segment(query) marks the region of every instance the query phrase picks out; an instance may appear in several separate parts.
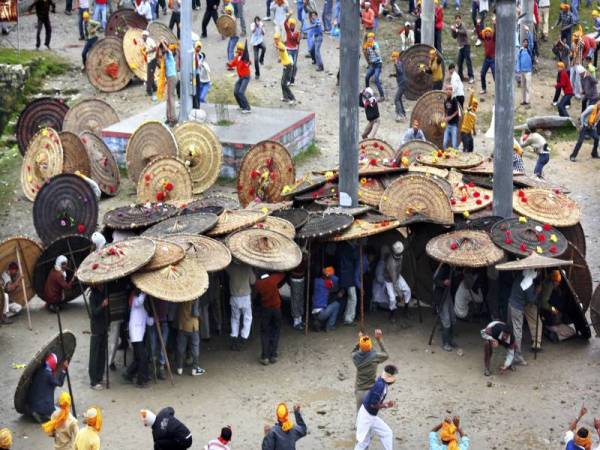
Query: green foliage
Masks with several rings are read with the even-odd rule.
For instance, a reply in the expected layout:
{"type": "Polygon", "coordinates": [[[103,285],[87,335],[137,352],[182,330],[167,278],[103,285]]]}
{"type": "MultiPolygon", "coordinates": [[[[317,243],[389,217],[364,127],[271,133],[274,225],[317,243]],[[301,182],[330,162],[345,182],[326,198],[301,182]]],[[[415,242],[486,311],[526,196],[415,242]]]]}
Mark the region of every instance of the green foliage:
{"type": "Polygon", "coordinates": [[[17,146],[15,145],[3,149],[0,153],[0,211],[3,211],[10,206],[9,202],[13,200],[13,192],[17,187],[19,181],[21,158],[17,146]]]}
{"type": "MultiPolygon", "coordinates": [[[[226,75],[219,77],[213,77],[211,80],[211,86],[206,100],[210,103],[216,104],[237,105],[237,103],[233,94],[234,90],[234,85],[237,80],[237,76],[232,77],[231,75],[226,75]]],[[[251,106],[261,106],[261,103],[253,90],[253,82],[250,80],[246,94],[247,99],[251,106]]]]}
{"type": "Polygon", "coordinates": [[[308,146],[306,150],[294,156],[293,160],[297,165],[302,164],[315,157],[321,155],[321,149],[317,145],[317,144],[313,142],[308,146]]]}

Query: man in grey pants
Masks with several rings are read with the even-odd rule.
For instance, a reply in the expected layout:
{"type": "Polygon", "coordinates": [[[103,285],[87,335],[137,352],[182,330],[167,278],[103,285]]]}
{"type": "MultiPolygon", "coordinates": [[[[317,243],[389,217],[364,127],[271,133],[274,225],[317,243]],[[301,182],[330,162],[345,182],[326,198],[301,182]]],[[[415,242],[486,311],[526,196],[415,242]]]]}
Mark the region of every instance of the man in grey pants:
{"type": "Polygon", "coordinates": [[[382,337],[382,331],[377,329],[373,332],[380,349],[379,353],[372,348],[372,340],[366,335],[359,331],[359,341],[352,353],[352,359],[357,371],[355,385],[356,408],[359,410],[363,402],[364,398],[376,381],[378,365],[384,362],[388,359],[388,355],[384,347],[382,337]]]}

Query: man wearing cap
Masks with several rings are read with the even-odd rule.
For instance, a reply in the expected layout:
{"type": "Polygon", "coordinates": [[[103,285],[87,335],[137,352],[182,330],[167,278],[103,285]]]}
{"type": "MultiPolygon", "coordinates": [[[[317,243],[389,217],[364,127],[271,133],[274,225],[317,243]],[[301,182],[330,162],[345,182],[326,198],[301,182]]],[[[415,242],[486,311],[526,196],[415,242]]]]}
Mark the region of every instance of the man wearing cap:
{"type": "Polygon", "coordinates": [[[559,116],[565,117],[569,117],[566,107],[570,104],[574,93],[571,81],[569,76],[569,72],[567,71],[563,62],[559,61],[556,65],[558,70],[557,77],[557,81],[555,85],[555,93],[553,101],[553,105],[557,106],[559,116]],[[562,98],[560,98],[561,90],[563,94],[562,98]]]}
{"type": "Polygon", "coordinates": [[[300,406],[295,404],[293,408],[296,424],[290,419],[288,409],[285,403],[280,403],[277,407],[276,412],[277,422],[273,427],[265,426],[264,429],[265,435],[262,442],[262,450],[295,450],[297,441],[307,435],[307,427],[300,412],[300,406]]]}
{"type": "Polygon", "coordinates": [[[385,288],[389,299],[390,319],[393,323],[395,320],[395,312],[397,308],[398,299],[403,300],[406,309],[411,299],[411,292],[410,288],[402,276],[402,263],[404,247],[402,241],[397,241],[393,244],[391,253],[386,258],[384,274],[385,288]]]}
{"type": "Polygon", "coordinates": [[[323,268],[321,277],[315,278],[313,291],[312,314],[314,321],[315,330],[320,331],[325,323],[325,331],[330,331],[335,329],[335,325],[341,305],[339,300],[344,295],[343,290],[339,290],[338,279],[332,266],[323,268]]]}
{"type": "Polygon", "coordinates": [[[84,33],[85,44],[82,53],[82,63],[83,61],[82,70],[86,69],[85,68],[87,59],[87,55],[89,51],[98,40],[98,31],[101,25],[99,22],[90,19],[90,15],[87,11],[82,14],[84,33]]]}
{"type": "Polygon", "coordinates": [[[156,90],[155,77],[157,44],[150,36],[148,30],[144,30],[142,33],[142,38],[144,45],[144,54],[147,64],[147,70],[146,91],[147,95],[152,97],[154,101],[155,99],[154,93],[156,90]]]}
{"type": "Polygon", "coordinates": [[[58,308],[58,304],[62,302],[64,298],[64,291],[71,288],[74,282],[74,277],[69,281],[66,280],[67,276],[68,260],[64,255],[60,255],[56,258],[54,267],[51,270],[47,278],[44,286],[43,297],[44,301],[46,301],[48,309],[54,313],[58,308]]]}
{"type": "Polygon", "coordinates": [[[364,46],[366,57],[369,67],[365,75],[365,86],[369,88],[371,78],[373,78],[379,93],[380,101],[384,100],[385,98],[383,87],[380,79],[382,68],[382,59],[379,45],[375,40],[375,35],[373,32],[369,32],[364,46]]]}
{"type": "MultiPolygon", "coordinates": [[[[569,425],[569,429],[565,433],[564,441],[566,444],[565,450],[592,450],[592,436],[590,431],[585,427],[581,427],[577,428],[580,421],[587,412],[587,409],[583,404],[578,415],[569,425]]],[[[600,437],[600,418],[594,418],[594,427],[599,437],[600,437]]]]}
{"type": "Polygon", "coordinates": [[[394,100],[396,116],[396,122],[403,121],[406,117],[406,112],[402,100],[406,86],[406,76],[404,67],[403,63],[400,58],[400,52],[396,51],[393,51],[391,56],[394,64],[395,74],[389,75],[396,78],[397,88],[394,100]]]}
{"type": "MultiPolygon", "coordinates": [[[[300,32],[296,28],[297,20],[289,16],[284,23],[284,26],[286,34],[286,39],[285,43],[288,54],[291,58],[293,63],[293,69],[290,84],[290,86],[295,84],[295,79],[297,72],[297,63],[300,41],[300,32]]],[[[264,49],[263,47],[262,57],[264,58],[264,49]]],[[[255,51],[255,61],[257,58],[257,54],[255,51]]]]}
{"type": "Polygon", "coordinates": [[[600,101],[597,102],[587,107],[580,117],[580,121],[581,125],[577,142],[570,156],[570,161],[575,162],[580,149],[585,139],[589,137],[593,139],[593,144],[591,156],[593,158],[600,158],[597,150],[598,148],[598,125],[600,121],[600,101]]]}
{"type": "Polygon", "coordinates": [[[410,28],[412,28],[411,22],[406,22],[403,28],[400,33],[401,47],[401,52],[406,50],[415,44],[415,40],[414,31],[410,28]]]}
{"type": "Polygon", "coordinates": [[[173,50],[166,40],[163,40],[160,46],[160,55],[164,58],[166,81],[167,84],[166,89],[166,97],[167,95],[166,104],[166,123],[171,126],[175,126],[178,123],[176,107],[177,93],[176,89],[178,78],[177,71],[177,67],[174,56],[173,50]]]}
{"type": "Polygon", "coordinates": [[[238,79],[234,86],[234,96],[241,110],[241,114],[247,114],[251,112],[250,106],[245,94],[247,88],[250,80],[250,69],[251,63],[249,59],[244,57],[245,53],[246,53],[244,43],[238,42],[236,46],[236,55],[233,60],[227,63],[227,67],[233,71],[234,67],[237,71],[238,79]]]}
{"type": "Polygon", "coordinates": [[[431,75],[432,83],[433,83],[432,88],[434,90],[441,90],[443,86],[443,63],[441,58],[438,53],[434,48],[429,51],[429,64],[427,68],[422,70],[431,75]]]}
{"type": "Polygon", "coordinates": [[[102,428],[103,420],[100,408],[96,407],[92,407],[85,412],[83,421],[86,426],[79,430],[75,439],[73,450],[100,450],[100,441],[99,434],[102,428]]]}
{"type": "Polygon", "coordinates": [[[251,286],[255,284],[256,278],[252,267],[234,259],[232,263],[228,266],[226,270],[229,280],[229,285],[231,312],[231,350],[240,351],[247,341],[251,330],[252,320],[251,286]],[[240,319],[243,320],[240,331],[240,319]]]}
{"type": "Polygon", "coordinates": [[[429,435],[429,450],[467,450],[470,446],[470,441],[467,435],[463,431],[460,425],[460,418],[455,415],[452,419],[448,418],[432,429],[429,435]],[[458,440],[456,435],[458,432],[458,440]]]}
{"type": "Polygon", "coordinates": [[[278,60],[283,67],[283,71],[281,81],[282,96],[281,101],[286,102],[292,106],[295,102],[295,98],[289,86],[291,82],[293,71],[293,62],[288,53],[285,44],[281,41],[281,37],[279,33],[275,33],[273,37],[274,41],[274,46],[278,53],[278,60]]]}
{"type": "Polygon", "coordinates": [[[21,310],[21,306],[14,302],[9,301],[14,294],[22,285],[22,277],[19,271],[19,267],[17,262],[12,261],[8,265],[7,270],[0,275],[0,280],[2,284],[2,294],[0,298],[0,325],[5,324],[11,324],[12,322],[9,318],[9,316],[15,315],[21,310]]]}
{"type": "Polygon", "coordinates": [[[495,31],[489,27],[482,28],[482,20],[477,19],[476,31],[479,38],[483,45],[484,53],[484,60],[482,64],[480,75],[481,83],[481,88],[480,95],[486,94],[487,90],[486,76],[489,69],[491,71],[493,79],[495,80],[495,31]]]}
{"type": "Polygon", "coordinates": [[[473,137],[476,133],[476,123],[477,117],[476,113],[478,108],[478,100],[471,94],[467,110],[464,114],[464,117],[460,129],[461,141],[463,145],[463,152],[473,152],[474,148],[474,142],[473,137]]]}
{"type": "Polygon", "coordinates": [[[258,278],[255,283],[255,289],[260,299],[261,307],[261,323],[260,327],[261,339],[261,352],[260,363],[264,365],[273,364],[277,362],[278,354],[278,346],[282,320],[281,307],[281,300],[279,290],[285,278],[285,274],[278,272],[274,273],[264,272],[258,278]]]}
{"type": "Polygon", "coordinates": [[[550,157],[550,149],[545,138],[534,130],[530,130],[532,132],[524,131],[520,140],[520,144],[522,149],[529,147],[533,150],[534,153],[538,155],[533,174],[539,178],[543,178],[543,170],[545,166],[549,161],[550,157]]]}
{"type": "Polygon", "coordinates": [[[398,370],[396,366],[392,365],[386,365],[382,374],[368,392],[358,412],[356,420],[356,441],[355,450],[364,450],[368,448],[371,441],[371,433],[376,434],[380,439],[382,445],[385,450],[393,450],[393,434],[392,430],[378,415],[380,410],[394,407],[396,403],[393,401],[385,401],[389,388],[396,380],[398,370]]]}
{"type": "Polygon", "coordinates": [[[219,437],[210,441],[204,448],[204,450],[230,450],[229,444],[232,439],[232,430],[230,426],[222,427],[221,433],[219,437]]]}
{"type": "Polygon", "coordinates": [[[108,330],[109,324],[108,307],[109,303],[107,291],[103,285],[91,285],[90,306],[90,346],[88,371],[90,379],[90,385],[93,390],[103,390],[102,382],[104,373],[106,366],[106,354],[108,342],[108,330]]]}
{"type": "Polygon", "coordinates": [[[560,37],[564,42],[569,43],[571,42],[572,32],[573,27],[576,23],[572,12],[569,4],[560,2],[560,11],[555,26],[551,28],[553,29],[557,26],[561,25],[560,33],[560,37]]]}
{"type": "Polygon", "coordinates": [[[171,407],[165,407],[159,411],[157,415],[147,409],[140,410],[140,416],[145,427],[151,427],[154,445],[154,450],[184,450],[190,448],[193,442],[191,431],[180,421],[175,416],[175,410],[171,407]]]}
{"type": "Polygon", "coordinates": [[[357,370],[355,384],[355,394],[357,411],[359,410],[366,395],[376,382],[376,378],[378,365],[386,361],[389,357],[384,347],[382,337],[382,330],[376,329],[374,333],[375,340],[377,341],[380,351],[378,352],[373,349],[372,341],[369,336],[365,335],[359,331],[359,341],[352,353],[352,360],[357,370]]]}
{"type": "Polygon", "coordinates": [[[44,364],[35,371],[27,395],[27,404],[33,418],[40,423],[48,422],[54,410],[54,392],[56,388],[63,385],[69,363],[66,359],[59,364],[56,353],[50,353],[45,359],[44,364]]]}

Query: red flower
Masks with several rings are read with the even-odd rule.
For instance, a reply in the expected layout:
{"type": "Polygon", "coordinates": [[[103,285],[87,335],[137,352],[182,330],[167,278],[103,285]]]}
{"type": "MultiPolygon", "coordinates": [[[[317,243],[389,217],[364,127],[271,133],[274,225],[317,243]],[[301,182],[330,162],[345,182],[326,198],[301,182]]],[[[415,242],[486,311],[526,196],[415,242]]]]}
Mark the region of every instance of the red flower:
{"type": "Polygon", "coordinates": [[[539,234],[541,235],[538,235],[538,241],[541,242],[545,242],[546,238],[547,237],[543,234],[539,234]]]}
{"type": "Polygon", "coordinates": [[[512,232],[509,228],[509,230],[506,230],[505,233],[508,237],[509,236],[513,233],[512,232]]]}
{"type": "Polygon", "coordinates": [[[517,193],[519,197],[524,197],[525,195],[525,194],[522,190],[518,190],[517,193]]]}
{"type": "Polygon", "coordinates": [[[145,174],[144,177],[145,181],[150,181],[152,178],[153,177],[149,174],[145,174]]]}
{"type": "Polygon", "coordinates": [[[360,147],[363,151],[365,149],[365,145],[363,144],[362,143],[360,147]]]}
{"type": "Polygon", "coordinates": [[[318,192],[313,192],[311,195],[312,198],[315,199],[318,197],[318,192]]]}
{"type": "Polygon", "coordinates": [[[549,250],[552,253],[557,253],[557,247],[556,245],[552,245],[549,250]]]}
{"type": "Polygon", "coordinates": [[[377,159],[375,158],[371,158],[369,161],[369,165],[374,166],[378,165],[377,164],[377,159]]]}
{"type": "Polygon", "coordinates": [[[468,185],[470,188],[474,188],[475,187],[475,183],[472,181],[471,182],[470,181],[468,185]]]}
{"type": "Polygon", "coordinates": [[[486,194],[485,193],[484,198],[485,200],[489,200],[490,198],[490,196],[486,194]]]}
{"type": "Polygon", "coordinates": [[[513,242],[512,238],[508,236],[507,236],[504,241],[507,244],[512,244],[513,242]]]}
{"type": "Polygon", "coordinates": [[[474,191],[473,193],[473,197],[477,198],[480,197],[480,192],[478,191],[474,191]]]}
{"type": "Polygon", "coordinates": [[[555,194],[561,194],[561,190],[559,188],[555,188],[554,191],[555,194]]]}
{"type": "Polygon", "coordinates": [[[77,228],[78,232],[78,233],[82,234],[84,233],[86,229],[85,225],[82,224],[78,224],[77,228]]]}
{"type": "Polygon", "coordinates": [[[161,202],[165,200],[165,193],[162,191],[160,191],[156,193],[156,200],[159,202],[161,202]]]}
{"type": "Polygon", "coordinates": [[[460,199],[460,201],[464,203],[465,202],[467,201],[467,197],[466,196],[462,196],[460,199]]]}
{"type": "Polygon", "coordinates": [[[292,173],[293,169],[292,167],[288,167],[288,173],[292,173]]]}
{"type": "Polygon", "coordinates": [[[522,252],[526,252],[527,248],[525,244],[526,243],[521,243],[519,247],[520,251],[522,252]]]}
{"type": "Polygon", "coordinates": [[[252,173],[251,171],[250,175],[252,179],[256,179],[260,174],[257,170],[252,170],[252,173]]]}
{"type": "Polygon", "coordinates": [[[450,245],[450,247],[453,251],[454,250],[458,249],[458,244],[456,242],[452,242],[450,245]]]}
{"type": "Polygon", "coordinates": [[[111,185],[111,186],[108,187],[109,191],[111,194],[115,192],[115,187],[111,185]]]}
{"type": "Polygon", "coordinates": [[[523,203],[527,203],[527,198],[523,196],[522,198],[521,196],[521,202],[523,203]]]}
{"type": "Polygon", "coordinates": [[[443,156],[443,152],[442,151],[438,151],[437,154],[438,157],[442,157],[443,156]]]}
{"type": "Polygon", "coordinates": [[[481,199],[477,199],[476,202],[477,205],[481,205],[482,204],[482,200],[481,199]]]}
{"type": "Polygon", "coordinates": [[[109,248],[108,253],[110,255],[115,255],[116,253],[116,251],[114,247],[110,247],[112,248],[109,248]]]}
{"type": "Polygon", "coordinates": [[[451,198],[450,201],[451,205],[455,205],[456,204],[456,200],[453,198],[451,198]]]}
{"type": "Polygon", "coordinates": [[[168,191],[172,191],[174,187],[173,183],[169,182],[167,182],[164,186],[164,188],[168,191]]]}
{"type": "Polygon", "coordinates": [[[325,287],[328,289],[332,289],[333,287],[333,281],[329,279],[326,279],[324,282],[325,287]]]}
{"type": "Polygon", "coordinates": [[[92,270],[96,270],[99,266],[99,265],[98,263],[94,263],[92,266],[92,270]]]}
{"type": "Polygon", "coordinates": [[[273,162],[273,160],[274,159],[270,158],[268,160],[267,158],[266,165],[269,170],[270,170],[272,166],[273,162]]]}
{"type": "Polygon", "coordinates": [[[546,231],[550,231],[551,230],[551,226],[550,225],[546,223],[546,224],[543,225],[543,229],[546,231]]]}

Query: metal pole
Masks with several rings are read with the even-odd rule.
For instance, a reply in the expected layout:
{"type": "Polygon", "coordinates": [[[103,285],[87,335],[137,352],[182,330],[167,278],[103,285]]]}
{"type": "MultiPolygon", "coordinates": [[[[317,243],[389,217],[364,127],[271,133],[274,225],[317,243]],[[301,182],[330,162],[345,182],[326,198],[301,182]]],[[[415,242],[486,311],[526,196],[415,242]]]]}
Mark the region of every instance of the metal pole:
{"type": "Polygon", "coordinates": [[[359,85],[359,47],[362,40],[360,36],[360,11],[359,0],[339,0],[343,2],[341,9],[340,78],[339,123],[339,164],[340,168],[339,181],[339,204],[343,207],[356,206],[358,201],[358,153],[359,131],[358,107],[359,85]]]}
{"type": "Polygon", "coordinates": [[[496,74],[495,91],[494,168],[493,205],[494,215],[507,218],[512,216],[512,167],[514,108],[514,76],[515,44],[514,40],[515,26],[515,4],[513,0],[498,0],[496,4],[496,74]]]}
{"type": "MultiPolygon", "coordinates": [[[[63,358],[66,358],[66,354],[64,346],[63,333],[61,317],[60,312],[60,308],[61,307],[57,306],[56,313],[58,322],[59,330],[59,337],[61,349],[62,354],[63,358]]],[[[75,402],[73,394],[72,389],[68,367],[65,370],[67,381],[69,394],[71,397],[71,399],[73,414],[76,418],[77,414],[76,413],[75,402]]]]}
{"type": "Polygon", "coordinates": [[[305,326],[304,331],[305,337],[308,333],[309,312],[310,306],[309,298],[310,296],[310,288],[311,282],[310,278],[311,266],[311,243],[309,239],[307,246],[308,255],[307,256],[307,263],[308,261],[307,268],[306,288],[305,309],[305,326]]]}
{"type": "Polygon", "coordinates": [[[193,84],[192,86],[193,74],[192,59],[193,55],[192,30],[192,15],[191,0],[185,0],[181,2],[180,17],[181,15],[180,62],[180,99],[179,124],[188,120],[192,107],[193,84]]]}
{"type": "Polygon", "coordinates": [[[88,316],[91,319],[91,315],[85,290],[79,279],[77,278],[76,274],[78,270],[78,266],[76,265],[75,260],[71,246],[68,238],[66,241],[69,252],[69,256],[74,268],[73,279],[76,279],[82,295],[88,316]]]}
{"type": "Polygon", "coordinates": [[[434,18],[435,14],[435,9],[434,0],[422,0],[421,23],[421,43],[426,44],[432,46],[434,45],[434,26],[435,22],[434,18]]]}
{"type": "MultiPolygon", "coordinates": [[[[21,285],[24,297],[28,322],[28,326],[31,331],[32,329],[32,325],[30,313],[29,302],[25,281],[23,267],[21,257],[21,252],[20,245],[17,240],[16,250],[18,267],[21,278],[21,285]]],[[[28,275],[28,279],[31,280],[31,279],[28,275]]]]}
{"type": "MultiPolygon", "coordinates": [[[[520,0],[520,7],[521,13],[519,17],[519,30],[520,42],[528,37],[527,31],[525,31],[525,27],[527,26],[532,35],[534,31],[533,18],[533,0],[520,0]]],[[[533,47],[533,43],[529,42],[530,49],[533,47]]]]}
{"type": "Polygon", "coordinates": [[[364,333],[364,281],[363,258],[363,246],[361,242],[359,245],[359,259],[360,281],[360,331],[364,333]]]}

